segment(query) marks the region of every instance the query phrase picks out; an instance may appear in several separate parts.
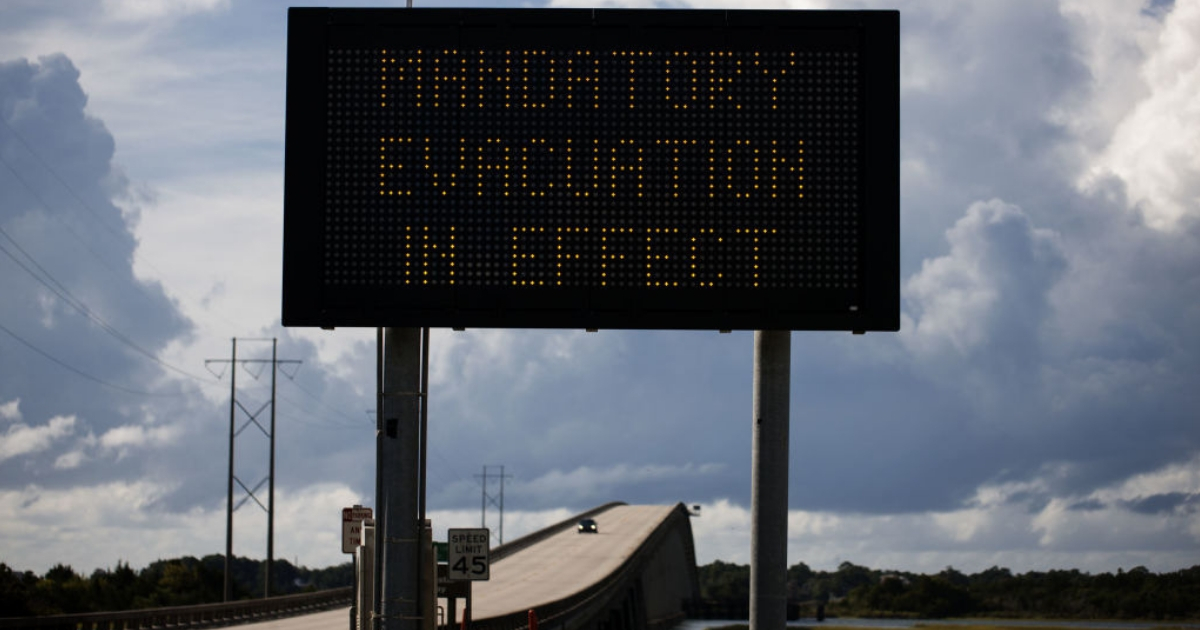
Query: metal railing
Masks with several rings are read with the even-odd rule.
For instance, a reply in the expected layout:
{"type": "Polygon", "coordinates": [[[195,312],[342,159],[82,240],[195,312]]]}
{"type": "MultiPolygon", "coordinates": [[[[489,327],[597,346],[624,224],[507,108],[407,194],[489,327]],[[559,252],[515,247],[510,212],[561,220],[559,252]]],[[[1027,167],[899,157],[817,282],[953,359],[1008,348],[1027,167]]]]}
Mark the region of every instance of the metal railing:
{"type": "Polygon", "coordinates": [[[0,618],[0,630],[28,629],[59,630],[131,630],[165,628],[179,629],[226,626],[281,617],[305,614],[350,605],[353,594],[351,587],[342,587],[318,592],[232,602],[176,607],[134,610],[115,612],[89,613],[13,618],[0,618]]]}

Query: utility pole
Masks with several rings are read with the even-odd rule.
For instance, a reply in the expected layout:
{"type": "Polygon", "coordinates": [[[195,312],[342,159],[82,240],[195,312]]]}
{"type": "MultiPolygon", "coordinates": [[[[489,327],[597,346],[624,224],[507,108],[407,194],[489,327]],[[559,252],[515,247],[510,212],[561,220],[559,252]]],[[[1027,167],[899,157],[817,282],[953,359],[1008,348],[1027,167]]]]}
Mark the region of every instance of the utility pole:
{"type": "Polygon", "coordinates": [[[488,502],[499,508],[499,544],[503,544],[504,482],[513,475],[505,475],[505,469],[504,465],[494,466],[484,465],[482,474],[474,476],[481,481],[481,527],[487,528],[486,513],[488,502]],[[498,498],[488,494],[488,485],[489,479],[499,479],[500,485],[498,498]],[[492,473],[489,478],[489,468],[499,467],[499,475],[492,473]]]}
{"type": "MultiPolygon", "coordinates": [[[[272,337],[272,359],[237,359],[237,337],[232,339],[231,359],[207,359],[205,365],[226,363],[230,365],[231,380],[230,409],[229,457],[227,487],[226,549],[224,568],[224,601],[232,601],[233,594],[232,571],[233,543],[233,513],[249,500],[253,500],[266,512],[268,520],[267,554],[264,584],[264,597],[269,597],[271,591],[274,551],[273,537],[274,529],[275,449],[276,423],[276,372],[282,364],[301,364],[300,360],[278,360],[277,355],[277,339],[272,337]],[[252,488],[245,485],[235,474],[235,438],[253,423],[269,440],[269,471],[267,476],[252,488]],[[237,400],[236,369],[239,362],[244,366],[255,364],[271,364],[271,398],[253,413],[237,400]],[[268,484],[268,500],[266,506],[254,495],[264,484],[268,484]],[[233,501],[235,481],[247,495],[236,505],[233,501]],[[269,407],[270,410],[269,430],[258,421],[258,416],[269,407]],[[239,429],[236,425],[236,411],[240,408],[248,419],[239,429]]],[[[268,341],[264,337],[242,341],[268,341]]]]}

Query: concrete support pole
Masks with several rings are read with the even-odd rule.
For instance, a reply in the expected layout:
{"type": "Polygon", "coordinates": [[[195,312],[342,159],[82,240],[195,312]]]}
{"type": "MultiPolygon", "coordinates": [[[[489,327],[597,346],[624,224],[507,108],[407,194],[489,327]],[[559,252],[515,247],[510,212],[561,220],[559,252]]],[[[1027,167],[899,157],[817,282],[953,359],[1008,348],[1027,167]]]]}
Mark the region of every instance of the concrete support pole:
{"type": "Polygon", "coordinates": [[[751,559],[750,592],[750,630],[784,630],[786,623],[786,594],[789,440],[790,341],[790,331],[755,331],[754,338],[751,559]]]}
{"type": "Polygon", "coordinates": [[[420,328],[386,328],[383,332],[382,365],[379,424],[377,429],[376,548],[377,615],[374,630],[419,630],[421,613],[419,576],[421,524],[418,518],[419,496],[421,334],[420,328]]]}

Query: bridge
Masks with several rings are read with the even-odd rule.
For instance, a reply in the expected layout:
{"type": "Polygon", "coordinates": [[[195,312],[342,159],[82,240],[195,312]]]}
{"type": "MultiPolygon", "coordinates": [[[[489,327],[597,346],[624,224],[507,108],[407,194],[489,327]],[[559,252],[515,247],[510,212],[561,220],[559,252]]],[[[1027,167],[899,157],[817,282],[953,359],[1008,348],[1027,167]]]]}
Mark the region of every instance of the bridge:
{"type": "MultiPolygon", "coordinates": [[[[530,610],[535,610],[541,630],[664,630],[683,620],[689,603],[699,601],[697,569],[688,510],[684,505],[654,506],[611,503],[595,508],[491,550],[490,581],[472,582],[470,630],[527,630],[530,610]],[[594,534],[577,533],[576,526],[581,518],[594,518],[600,530],[594,534]]],[[[0,620],[0,628],[70,628],[74,630],[97,630],[101,628],[204,627],[241,624],[247,630],[342,630],[350,627],[350,591],[340,588],[339,600],[327,592],[319,605],[303,599],[320,594],[166,609],[0,620]],[[309,612],[301,616],[278,618],[296,611],[309,612]],[[310,612],[314,604],[327,609],[322,612],[310,612]]],[[[461,599],[452,618],[445,599],[439,601],[439,623],[464,617],[461,599]]]]}
{"type": "Polygon", "coordinates": [[[699,600],[698,580],[689,516],[685,506],[635,506],[611,503],[495,549],[490,580],[472,584],[472,630],[514,630],[527,626],[529,609],[537,612],[539,627],[588,630],[659,630],[673,625],[684,619],[687,603],[699,600]],[[575,531],[578,518],[593,517],[598,525],[598,534],[582,534],[575,531]]]}

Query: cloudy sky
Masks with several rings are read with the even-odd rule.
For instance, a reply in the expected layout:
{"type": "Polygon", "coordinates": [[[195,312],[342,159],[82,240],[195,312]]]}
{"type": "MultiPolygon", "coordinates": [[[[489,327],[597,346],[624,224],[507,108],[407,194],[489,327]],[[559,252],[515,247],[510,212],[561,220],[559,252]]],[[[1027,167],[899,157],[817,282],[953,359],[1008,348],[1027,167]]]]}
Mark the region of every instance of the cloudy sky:
{"type": "MultiPolygon", "coordinates": [[[[1098,573],[1141,565],[1162,572],[1200,564],[1200,21],[1200,0],[795,1],[657,4],[737,8],[899,8],[902,13],[902,330],[898,333],[792,333],[789,561],[831,570],[841,561],[912,571],[1076,568],[1098,573]]],[[[256,0],[5,0],[0,15],[0,562],[40,572],[61,561],[80,570],[223,552],[230,382],[227,360],[236,336],[239,358],[267,359],[278,338],[279,374],[276,555],[313,567],[340,563],[340,508],[374,498],[374,330],[285,329],[280,326],[286,6],[293,3],[256,0]]],[[[504,467],[505,539],[606,501],[701,504],[703,516],[693,520],[699,562],[749,560],[752,334],[744,332],[433,330],[428,504],[437,529],[479,525],[483,466],[504,467]]],[[[267,475],[267,439],[252,424],[237,438],[237,476],[252,487],[267,475]]],[[[235,553],[265,557],[265,515],[251,500],[236,512],[235,553]]],[[[253,413],[269,399],[270,370],[253,362],[237,368],[238,400],[253,413]]],[[[552,2],[572,6],[652,6],[649,2],[552,2]]]]}

